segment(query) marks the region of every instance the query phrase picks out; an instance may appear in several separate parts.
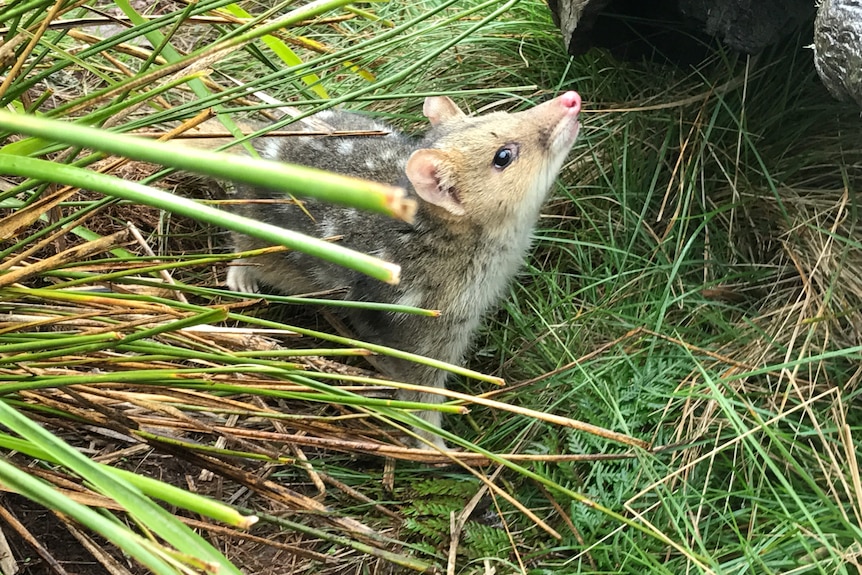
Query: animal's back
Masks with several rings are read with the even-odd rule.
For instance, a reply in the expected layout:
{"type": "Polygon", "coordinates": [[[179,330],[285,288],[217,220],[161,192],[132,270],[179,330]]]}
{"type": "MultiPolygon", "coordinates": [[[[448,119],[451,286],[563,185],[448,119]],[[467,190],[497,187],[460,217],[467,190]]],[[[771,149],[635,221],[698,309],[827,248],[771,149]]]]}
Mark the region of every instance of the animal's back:
{"type": "MultiPolygon", "coordinates": [[[[329,110],[314,115],[315,123],[323,122],[337,132],[381,132],[387,135],[365,135],[311,136],[260,138],[253,143],[264,158],[312,166],[320,169],[387,183],[395,184],[403,178],[404,165],[414,144],[411,139],[389,125],[358,113],[336,110],[329,110]]],[[[317,132],[314,126],[298,122],[289,127],[304,131],[317,132]]]]}
{"type": "MultiPolygon", "coordinates": [[[[291,125],[291,129],[318,133],[317,125],[322,121],[335,132],[383,132],[387,135],[330,136],[326,135],[262,137],[252,143],[262,158],[293,163],[380,182],[398,185],[403,178],[404,166],[414,145],[412,140],[390,126],[360,114],[336,110],[316,114],[314,125],[299,123],[291,125]]],[[[264,188],[236,185],[233,196],[244,201],[237,204],[234,210],[241,215],[317,237],[333,239],[362,251],[374,252],[379,250],[378,241],[380,234],[395,233],[406,224],[384,216],[332,205],[312,199],[301,199],[301,206],[281,192],[264,188]],[[373,238],[365,230],[374,230],[373,238]]],[[[361,274],[297,252],[263,256],[232,266],[229,271],[228,284],[243,291],[256,291],[261,283],[283,293],[292,294],[350,288],[352,283],[364,281],[361,274]]],[[[240,234],[233,234],[234,251],[244,251],[266,247],[265,242],[240,234]]]]}

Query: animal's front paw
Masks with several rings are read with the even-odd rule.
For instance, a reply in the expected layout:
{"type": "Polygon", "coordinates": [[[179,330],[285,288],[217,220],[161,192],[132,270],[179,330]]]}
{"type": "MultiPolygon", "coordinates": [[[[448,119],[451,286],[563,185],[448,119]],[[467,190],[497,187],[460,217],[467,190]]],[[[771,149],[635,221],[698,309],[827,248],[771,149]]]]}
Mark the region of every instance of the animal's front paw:
{"type": "MultiPolygon", "coordinates": [[[[433,450],[438,449],[444,451],[450,451],[452,450],[440,436],[432,432],[422,429],[414,426],[413,430],[418,437],[413,442],[421,449],[433,450]]],[[[419,411],[417,415],[433,426],[438,428],[442,428],[442,412],[434,410],[419,411]]]]}
{"type": "Polygon", "coordinates": [[[435,434],[416,428],[413,429],[419,438],[414,438],[414,443],[417,448],[433,451],[437,450],[446,451],[453,451],[453,448],[448,445],[443,439],[435,434]]]}
{"type": "Polygon", "coordinates": [[[258,293],[258,284],[256,276],[253,269],[239,260],[235,260],[232,265],[228,268],[226,283],[228,287],[231,291],[247,293],[258,293]]]}

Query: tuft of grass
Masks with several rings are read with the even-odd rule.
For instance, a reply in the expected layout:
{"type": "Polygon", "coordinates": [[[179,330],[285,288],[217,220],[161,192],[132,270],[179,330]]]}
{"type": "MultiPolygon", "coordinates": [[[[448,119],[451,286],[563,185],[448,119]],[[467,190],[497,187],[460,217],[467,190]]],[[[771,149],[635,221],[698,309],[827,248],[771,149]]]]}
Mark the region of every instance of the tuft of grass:
{"type": "MultiPolygon", "coordinates": [[[[574,153],[572,181],[550,205],[537,235],[537,250],[526,273],[486,336],[481,364],[500,371],[516,389],[497,395],[538,410],[559,411],[667,446],[658,453],[620,460],[548,466],[541,472],[559,483],[574,483],[589,497],[624,508],[693,552],[676,554],[664,546],[620,530],[606,517],[582,506],[569,509],[573,527],[556,556],[545,554],[543,564],[557,574],[609,569],[615,572],[679,572],[692,567],[705,572],[851,572],[858,563],[860,490],[856,488],[859,412],[854,404],[858,375],[860,308],[854,272],[859,260],[853,192],[860,186],[858,112],[832,101],[817,81],[800,41],[751,60],[715,59],[683,79],[659,67],[636,70],[586,55],[583,65],[609,71],[583,90],[592,107],[607,111],[587,118],[584,144],[574,153]],[[643,84],[644,73],[662,80],[643,84]]],[[[481,444],[541,453],[615,451],[596,437],[570,433],[541,424],[495,419],[477,426],[486,431],[481,444]]]]}

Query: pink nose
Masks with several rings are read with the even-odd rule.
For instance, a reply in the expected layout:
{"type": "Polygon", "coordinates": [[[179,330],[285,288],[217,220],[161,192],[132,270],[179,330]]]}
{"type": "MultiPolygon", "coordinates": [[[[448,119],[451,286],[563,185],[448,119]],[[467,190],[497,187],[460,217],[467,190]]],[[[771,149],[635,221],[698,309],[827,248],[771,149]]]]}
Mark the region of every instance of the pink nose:
{"type": "Polygon", "coordinates": [[[573,91],[569,91],[560,96],[559,99],[563,106],[569,108],[573,108],[576,113],[580,111],[581,107],[581,97],[577,92],[573,91]]]}

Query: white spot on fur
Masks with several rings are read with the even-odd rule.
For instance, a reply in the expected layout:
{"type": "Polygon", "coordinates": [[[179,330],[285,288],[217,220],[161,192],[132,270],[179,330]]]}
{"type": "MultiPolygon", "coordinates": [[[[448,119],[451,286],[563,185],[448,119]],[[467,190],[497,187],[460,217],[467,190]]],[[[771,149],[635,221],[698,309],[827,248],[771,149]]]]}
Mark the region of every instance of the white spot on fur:
{"type": "Polygon", "coordinates": [[[281,142],[276,138],[265,138],[265,144],[264,148],[262,152],[262,156],[267,159],[279,159],[281,150],[281,142]]]}
{"type": "Polygon", "coordinates": [[[338,142],[337,146],[337,150],[339,154],[346,155],[350,155],[353,151],[354,147],[354,143],[347,139],[343,139],[338,142]]]}
{"type": "Polygon", "coordinates": [[[317,284],[325,286],[329,284],[331,280],[330,275],[327,270],[326,266],[316,266],[311,269],[311,274],[316,281],[317,284]]]}
{"type": "Polygon", "coordinates": [[[319,228],[322,238],[327,238],[340,235],[339,228],[337,222],[330,220],[325,219],[319,224],[319,228]]]}
{"type": "Polygon", "coordinates": [[[334,115],[334,112],[330,110],[325,110],[315,115],[315,117],[321,120],[326,121],[332,119],[334,115]]]}
{"type": "Polygon", "coordinates": [[[425,295],[423,291],[418,289],[407,289],[398,299],[395,303],[399,305],[411,307],[421,307],[423,303],[425,295]]]}
{"type": "Polygon", "coordinates": [[[326,149],[324,145],[319,138],[311,138],[311,142],[307,145],[312,149],[319,152],[324,152],[326,149]]]}
{"type": "Polygon", "coordinates": [[[366,167],[369,171],[373,171],[377,169],[377,163],[371,158],[367,158],[365,163],[366,167]]]}

